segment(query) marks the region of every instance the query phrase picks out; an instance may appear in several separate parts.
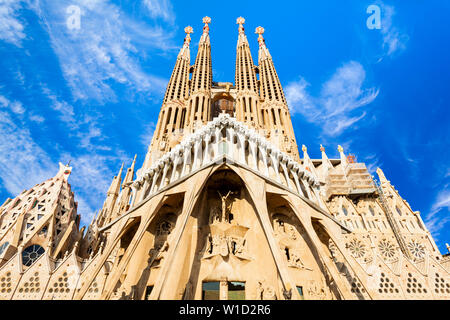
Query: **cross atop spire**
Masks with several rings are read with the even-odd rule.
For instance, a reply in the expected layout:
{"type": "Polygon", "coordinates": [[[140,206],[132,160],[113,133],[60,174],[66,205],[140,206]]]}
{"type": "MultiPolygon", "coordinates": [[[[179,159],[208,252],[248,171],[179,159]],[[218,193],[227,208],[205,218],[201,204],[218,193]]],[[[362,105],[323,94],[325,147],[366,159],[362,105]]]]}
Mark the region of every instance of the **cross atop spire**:
{"type": "Polygon", "coordinates": [[[64,163],[59,162],[59,171],[56,176],[58,178],[62,178],[67,181],[67,180],[71,173],[72,169],[72,167],[70,167],[70,160],[69,163],[66,165],[62,164],[64,163]]]}
{"type": "Polygon", "coordinates": [[[205,16],[202,20],[205,25],[203,28],[203,32],[206,33],[204,32],[208,33],[209,31],[209,25],[211,22],[211,18],[207,16],[205,16]]]}
{"type": "Polygon", "coordinates": [[[236,24],[240,25],[239,26],[239,33],[244,33],[244,29],[243,24],[245,23],[245,19],[242,17],[238,17],[236,21],[236,24]]]}
{"type": "Polygon", "coordinates": [[[265,42],[263,37],[262,35],[264,34],[265,30],[263,27],[259,26],[255,29],[255,33],[259,35],[258,37],[258,41],[261,47],[262,46],[263,46],[265,42]]]}
{"type": "Polygon", "coordinates": [[[191,41],[190,33],[191,35],[193,32],[193,28],[190,26],[186,26],[188,27],[185,27],[184,32],[186,33],[185,42],[186,45],[187,43],[188,47],[191,41]]]}
{"type": "Polygon", "coordinates": [[[209,25],[211,22],[211,18],[207,16],[205,16],[202,20],[205,25],[204,25],[203,29],[203,33],[200,39],[199,45],[203,43],[209,45],[210,40],[209,39],[209,25]]]}

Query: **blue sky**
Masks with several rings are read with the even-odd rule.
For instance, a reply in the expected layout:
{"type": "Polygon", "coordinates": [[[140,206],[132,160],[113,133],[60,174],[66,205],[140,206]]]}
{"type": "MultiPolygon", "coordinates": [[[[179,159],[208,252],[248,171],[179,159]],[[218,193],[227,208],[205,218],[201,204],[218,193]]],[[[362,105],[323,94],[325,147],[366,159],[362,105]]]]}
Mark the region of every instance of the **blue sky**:
{"type": "Polygon", "coordinates": [[[84,223],[89,223],[94,212],[101,208],[107,188],[123,162],[130,166],[134,153],[138,154],[138,168],[142,164],[158,115],[165,88],[184,37],[183,29],[187,25],[193,26],[191,61],[193,65],[202,26],[201,20],[206,14],[212,18],[211,31],[214,81],[234,81],[235,52],[238,31],[235,22],[238,15],[246,18],[246,30],[255,62],[258,48],[254,29],[261,24],[266,30],[265,37],[289,102],[298,144],[305,144],[311,157],[320,157],[319,144],[325,145],[329,157],[337,157],[337,144],[343,145],[346,153],[354,153],[359,161],[365,162],[372,174],[378,165],[415,211],[419,210],[443,253],[446,241],[450,243],[450,174],[449,161],[450,113],[449,109],[450,53],[449,1],[360,1],[258,1],[258,5],[245,1],[214,2],[210,1],[128,0],[2,0],[0,8],[0,199],[11,197],[54,175],[58,168],[57,163],[71,160],[74,168],[70,180],[84,223]],[[366,24],[369,15],[365,10],[374,3],[381,9],[381,29],[369,29],[366,24]],[[81,8],[80,28],[68,28],[67,21],[71,15],[70,6],[81,8]]]}

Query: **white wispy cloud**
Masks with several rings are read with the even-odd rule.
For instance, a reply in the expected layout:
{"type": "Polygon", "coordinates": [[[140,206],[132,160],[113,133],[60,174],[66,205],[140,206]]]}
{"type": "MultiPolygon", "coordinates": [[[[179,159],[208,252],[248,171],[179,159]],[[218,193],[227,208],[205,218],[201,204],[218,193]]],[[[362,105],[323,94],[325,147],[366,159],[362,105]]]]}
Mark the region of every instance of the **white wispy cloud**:
{"type": "Polygon", "coordinates": [[[321,125],[325,134],[331,136],[335,136],[340,134],[353,125],[365,117],[366,113],[365,111],[355,114],[355,110],[368,105],[375,100],[379,92],[377,88],[364,88],[363,85],[366,77],[366,73],[362,65],[358,62],[354,61],[350,61],[339,67],[329,80],[322,85],[321,94],[317,97],[310,95],[307,89],[310,85],[303,77],[286,85],[286,97],[292,113],[301,113],[309,121],[321,125]]]}
{"type": "Polygon", "coordinates": [[[366,165],[368,171],[371,175],[375,176],[377,168],[380,167],[382,167],[382,163],[380,161],[379,157],[375,154],[369,154],[362,158],[361,160],[364,160],[364,162],[366,165]]]}
{"type": "Polygon", "coordinates": [[[385,55],[389,56],[406,48],[406,44],[410,37],[405,33],[399,30],[400,29],[393,24],[393,18],[395,15],[395,6],[387,5],[381,1],[376,2],[381,8],[381,29],[380,31],[383,37],[383,48],[385,55]]]}
{"type": "Polygon", "coordinates": [[[437,194],[436,200],[432,206],[431,210],[430,215],[433,215],[438,212],[445,208],[450,211],[450,189],[444,189],[437,194]]]}
{"type": "Polygon", "coordinates": [[[23,22],[19,19],[18,15],[18,11],[21,7],[21,0],[0,0],[0,40],[5,41],[14,45],[20,47],[22,41],[26,36],[24,32],[24,27],[23,22]]]}
{"type": "Polygon", "coordinates": [[[174,22],[175,18],[175,15],[173,11],[173,7],[170,1],[166,0],[143,0],[143,4],[145,5],[149,12],[152,18],[161,18],[165,21],[170,22],[174,22]]]}
{"type": "Polygon", "coordinates": [[[49,178],[56,173],[57,169],[56,164],[38,144],[24,122],[20,118],[14,117],[13,107],[10,105],[15,104],[3,96],[0,96],[0,101],[1,105],[0,112],[0,176],[2,187],[12,194],[17,194],[26,189],[49,178]]]}
{"type": "MultiPolygon", "coordinates": [[[[6,109],[13,114],[17,115],[21,120],[27,120],[22,117],[27,114],[26,109],[20,101],[15,101],[17,100],[12,101],[3,95],[0,94],[0,108],[2,108],[6,109]]],[[[31,112],[28,112],[28,119],[34,122],[42,122],[41,117],[31,112]]]]}
{"type": "Polygon", "coordinates": [[[424,221],[427,227],[434,237],[438,237],[441,231],[442,230],[447,227],[447,226],[450,221],[450,189],[448,184],[444,184],[442,190],[438,192],[429,212],[425,216],[424,221]]]}
{"type": "MultiPolygon", "coordinates": [[[[143,69],[141,60],[145,53],[140,52],[134,44],[138,42],[145,42],[151,48],[161,50],[172,50],[171,41],[173,34],[169,30],[165,32],[160,26],[151,26],[130,18],[121,8],[110,1],[104,0],[89,1],[85,0],[61,0],[57,2],[45,1],[35,2],[30,6],[38,15],[50,38],[51,45],[59,60],[65,78],[76,100],[95,100],[102,104],[109,101],[117,101],[117,94],[113,85],[123,86],[135,93],[148,94],[157,91],[159,94],[161,84],[164,80],[155,75],[150,74],[143,69]],[[66,27],[66,20],[69,16],[65,10],[71,5],[78,6],[81,10],[80,29],[70,29],[66,27]]],[[[163,5],[158,12],[156,3],[154,7],[154,16],[164,15],[170,11],[162,10],[169,7],[169,2],[163,5]]]]}
{"type": "Polygon", "coordinates": [[[101,201],[106,197],[106,192],[113,177],[117,172],[110,169],[116,167],[118,162],[128,160],[125,152],[118,146],[109,144],[101,138],[104,134],[99,125],[98,118],[74,112],[72,106],[60,98],[49,89],[43,86],[42,92],[49,100],[50,111],[56,113],[63,124],[67,129],[68,138],[75,147],[68,150],[58,146],[51,150],[47,150],[40,146],[38,133],[33,135],[30,129],[30,120],[38,124],[46,120],[41,116],[28,111],[20,101],[12,100],[0,93],[0,157],[0,186],[14,197],[21,192],[55,175],[58,170],[57,162],[71,160],[73,170],[69,181],[75,193],[75,200],[79,203],[78,212],[82,216],[82,223],[89,223],[94,212],[101,208],[101,201]],[[63,114],[68,111],[70,115],[66,118],[63,114]]]}
{"type": "Polygon", "coordinates": [[[153,137],[154,131],[156,127],[156,123],[152,121],[144,126],[144,130],[140,137],[141,142],[144,147],[146,148],[150,145],[152,137],[153,137]]]}

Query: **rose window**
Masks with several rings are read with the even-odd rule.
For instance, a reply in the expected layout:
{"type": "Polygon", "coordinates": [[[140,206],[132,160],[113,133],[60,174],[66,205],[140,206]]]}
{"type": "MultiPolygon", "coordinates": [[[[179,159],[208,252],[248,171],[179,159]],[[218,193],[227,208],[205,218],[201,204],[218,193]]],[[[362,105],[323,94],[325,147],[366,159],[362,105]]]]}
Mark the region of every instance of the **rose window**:
{"type": "Polygon", "coordinates": [[[22,263],[26,266],[31,266],[45,251],[41,246],[37,245],[32,245],[23,250],[22,255],[22,263]]]}
{"type": "Polygon", "coordinates": [[[411,240],[408,244],[407,246],[411,253],[414,257],[419,259],[424,257],[425,253],[425,249],[423,245],[415,240],[411,240]]]}
{"type": "Polygon", "coordinates": [[[366,252],[365,247],[365,245],[360,241],[356,239],[353,239],[347,246],[347,247],[350,251],[353,257],[358,258],[360,258],[364,256],[366,252]]]}
{"type": "Polygon", "coordinates": [[[383,257],[388,258],[393,258],[395,255],[395,246],[390,242],[386,240],[382,240],[379,244],[378,247],[380,252],[383,257]]]}

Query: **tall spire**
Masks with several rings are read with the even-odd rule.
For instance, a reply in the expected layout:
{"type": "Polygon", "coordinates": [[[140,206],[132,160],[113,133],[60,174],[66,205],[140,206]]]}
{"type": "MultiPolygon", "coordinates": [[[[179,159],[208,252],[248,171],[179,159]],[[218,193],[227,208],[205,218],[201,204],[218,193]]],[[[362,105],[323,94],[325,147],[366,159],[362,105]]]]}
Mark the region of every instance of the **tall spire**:
{"type": "Polygon", "coordinates": [[[236,116],[237,120],[244,122],[258,129],[261,125],[260,120],[261,116],[258,112],[258,95],[257,80],[255,68],[246,36],[244,26],[245,20],[243,17],[239,17],[236,22],[239,26],[239,32],[237,46],[235,78],[235,83],[237,91],[236,108],[236,116]]]}
{"type": "Polygon", "coordinates": [[[320,149],[322,157],[322,166],[327,170],[332,169],[330,168],[334,168],[333,167],[327,155],[326,154],[325,149],[321,143],[320,145],[320,149]]]}
{"type": "Polygon", "coordinates": [[[163,153],[168,151],[170,147],[169,141],[169,136],[174,137],[182,133],[184,128],[188,126],[187,115],[187,100],[189,96],[190,53],[190,45],[191,39],[190,34],[194,33],[192,26],[187,26],[184,30],[186,34],[183,45],[179,53],[170,79],[166,91],[163,103],[148,153],[144,162],[144,167],[149,167],[153,161],[160,157],[163,153]]]}
{"type": "Polygon", "coordinates": [[[377,174],[381,183],[384,184],[382,183],[387,183],[389,182],[385,176],[385,175],[381,168],[378,167],[376,171],[377,174]]]}
{"type": "Polygon", "coordinates": [[[211,18],[207,16],[204,16],[202,20],[204,24],[203,31],[202,35],[200,39],[199,45],[205,43],[209,45],[210,45],[209,30],[209,25],[211,22],[211,18]]]}
{"type": "Polygon", "coordinates": [[[119,192],[122,178],[122,173],[124,165],[124,163],[122,163],[121,167],[117,176],[114,177],[109,189],[108,188],[107,194],[115,194],[119,192]]]}
{"type": "Polygon", "coordinates": [[[345,156],[343,147],[340,145],[338,145],[338,153],[339,151],[342,167],[345,168],[348,164],[347,157],[345,156]]]}
{"type": "Polygon", "coordinates": [[[117,176],[114,176],[113,180],[107,192],[107,196],[104,202],[102,210],[97,221],[98,221],[99,226],[103,226],[111,221],[113,217],[113,212],[116,201],[119,194],[122,178],[122,173],[124,165],[122,162],[122,165],[117,176]]]}
{"type": "Polygon", "coordinates": [[[203,33],[200,39],[199,44],[198,51],[193,71],[191,83],[191,93],[189,101],[189,125],[191,125],[191,131],[194,131],[196,127],[205,123],[210,120],[210,101],[212,81],[212,73],[211,50],[209,32],[209,23],[211,23],[211,18],[207,17],[202,18],[204,24],[203,33]]]}
{"type": "Polygon", "coordinates": [[[274,65],[272,58],[266,46],[263,36],[265,31],[263,27],[257,27],[254,33],[258,34],[259,50],[259,56],[258,60],[259,64],[260,84],[260,98],[262,101],[261,111],[264,117],[263,123],[266,131],[270,131],[270,140],[279,145],[280,149],[289,153],[295,158],[299,160],[299,155],[294,132],[289,111],[283,90],[276,71],[274,65]]]}
{"type": "Polygon", "coordinates": [[[125,177],[122,184],[122,189],[123,189],[125,185],[133,181],[135,167],[136,159],[137,155],[135,155],[135,156],[132,163],[131,167],[128,169],[125,177]]]}
{"type": "Polygon", "coordinates": [[[64,163],[59,162],[59,170],[55,178],[61,178],[67,181],[71,173],[72,169],[73,168],[68,165],[70,165],[70,161],[67,165],[62,164],[64,163]]]}
{"type": "Polygon", "coordinates": [[[166,103],[174,100],[187,99],[188,93],[189,70],[190,62],[190,52],[189,47],[191,40],[190,34],[193,33],[193,29],[191,26],[187,26],[185,29],[186,36],[184,40],[184,43],[180,51],[167,88],[164,100],[164,103],[166,103]]]}
{"type": "Polygon", "coordinates": [[[245,29],[243,25],[245,24],[245,19],[242,17],[238,17],[235,23],[239,25],[238,31],[239,29],[238,44],[238,48],[240,45],[247,44],[248,46],[248,42],[245,33],[245,29]]]}

